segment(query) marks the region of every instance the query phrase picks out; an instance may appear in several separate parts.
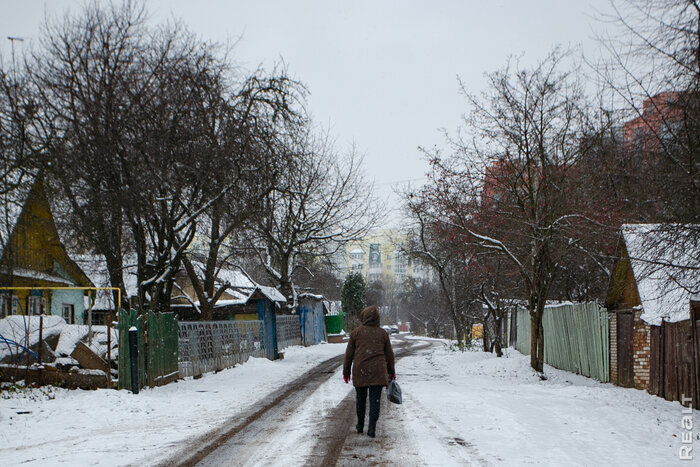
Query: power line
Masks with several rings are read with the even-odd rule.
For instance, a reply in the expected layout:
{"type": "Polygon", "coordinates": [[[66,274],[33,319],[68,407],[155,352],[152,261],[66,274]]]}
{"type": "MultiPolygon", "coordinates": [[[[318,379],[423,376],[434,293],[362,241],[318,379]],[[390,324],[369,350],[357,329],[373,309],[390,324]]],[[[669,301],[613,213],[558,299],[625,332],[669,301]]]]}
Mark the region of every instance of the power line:
{"type": "Polygon", "coordinates": [[[427,177],[418,177],[420,178],[416,178],[401,180],[389,182],[375,183],[375,186],[394,185],[402,183],[405,183],[413,181],[419,181],[426,180],[427,177]]]}

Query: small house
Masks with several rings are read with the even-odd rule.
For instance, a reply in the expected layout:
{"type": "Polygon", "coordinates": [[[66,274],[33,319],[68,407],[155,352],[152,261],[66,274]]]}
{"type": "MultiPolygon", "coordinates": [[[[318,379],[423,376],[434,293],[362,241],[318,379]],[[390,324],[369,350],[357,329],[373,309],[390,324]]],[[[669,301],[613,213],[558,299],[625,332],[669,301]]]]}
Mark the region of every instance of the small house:
{"type": "Polygon", "coordinates": [[[700,317],[691,312],[692,291],[700,284],[700,247],[697,243],[699,226],[648,224],[630,224],[622,226],[607,301],[610,328],[610,380],[621,386],[642,389],[670,400],[679,400],[692,394],[696,407],[698,399],[698,355],[700,350],[697,333],[700,317]]]}
{"type": "MultiPolygon", "coordinates": [[[[276,312],[280,304],[287,302],[283,296],[276,288],[258,285],[242,268],[220,268],[217,273],[215,281],[215,289],[222,287],[226,288],[214,305],[213,320],[260,320],[260,308],[269,308],[276,312]]],[[[190,321],[201,319],[198,311],[200,304],[191,281],[184,269],[176,275],[177,291],[172,299],[171,307],[181,320],[190,321]]],[[[192,262],[195,270],[202,271],[203,277],[204,265],[198,262],[192,262]]]]}
{"type": "MultiPolygon", "coordinates": [[[[259,320],[263,322],[263,332],[267,357],[272,360],[278,358],[277,330],[276,317],[281,305],[286,302],[284,296],[275,288],[257,284],[242,268],[220,268],[215,281],[217,288],[222,287],[226,288],[214,305],[213,320],[259,320]]],[[[181,271],[176,277],[178,293],[172,300],[171,308],[181,320],[190,321],[200,320],[199,303],[191,281],[185,272],[181,271]]],[[[203,274],[204,268],[203,264],[196,262],[192,265],[203,274]]]]}
{"type": "Polygon", "coordinates": [[[62,316],[68,324],[82,324],[86,322],[84,299],[86,287],[93,287],[93,283],[67,253],[55,224],[53,215],[42,179],[38,178],[32,183],[4,194],[0,200],[0,288],[0,319],[9,315],[39,315],[44,314],[62,316]]]}

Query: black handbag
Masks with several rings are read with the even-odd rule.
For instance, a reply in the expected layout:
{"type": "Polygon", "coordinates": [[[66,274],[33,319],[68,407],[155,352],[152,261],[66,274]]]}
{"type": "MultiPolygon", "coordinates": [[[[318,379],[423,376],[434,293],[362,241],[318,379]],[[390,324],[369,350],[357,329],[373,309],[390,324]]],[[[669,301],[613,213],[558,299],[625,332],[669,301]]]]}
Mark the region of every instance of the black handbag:
{"type": "Polygon", "coordinates": [[[391,402],[397,404],[402,404],[402,392],[400,386],[395,380],[391,380],[387,388],[387,399],[391,402]]]}

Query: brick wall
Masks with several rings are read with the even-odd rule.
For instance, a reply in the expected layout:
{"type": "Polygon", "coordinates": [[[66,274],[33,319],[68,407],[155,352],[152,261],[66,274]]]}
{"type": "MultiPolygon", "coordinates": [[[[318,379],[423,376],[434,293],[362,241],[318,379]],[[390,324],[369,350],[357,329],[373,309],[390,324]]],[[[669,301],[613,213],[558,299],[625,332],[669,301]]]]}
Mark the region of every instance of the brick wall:
{"type": "Polygon", "coordinates": [[[634,319],[632,340],[633,362],[634,384],[635,388],[647,390],[649,388],[650,354],[650,348],[651,344],[650,337],[650,326],[641,320],[641,310],[634,311],[634,319]]]}
{"type": "Polygon", "coordinates": [[[609,356],[610,360],[610,381],[614,384],[618,384],[618,375],[617,352],[617,313],[609,313],[609,340],[610,352],[609,356]]]}

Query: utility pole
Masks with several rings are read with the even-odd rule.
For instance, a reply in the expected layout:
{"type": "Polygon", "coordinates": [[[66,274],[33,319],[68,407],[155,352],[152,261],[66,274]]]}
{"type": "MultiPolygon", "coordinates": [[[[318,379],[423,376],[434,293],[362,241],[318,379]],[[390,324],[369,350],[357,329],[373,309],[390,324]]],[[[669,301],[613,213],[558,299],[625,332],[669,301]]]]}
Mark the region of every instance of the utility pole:
{"type": "Polygon", "coordinates": [[[16,73],[15,50],[15,42],[24,42],[24,38],[20,37],[12,36],[7,36],[7,39],[10,40],[11,44],[11,50],[13,66],[13,78],[15,86],[17,85],[16,73]]]}

